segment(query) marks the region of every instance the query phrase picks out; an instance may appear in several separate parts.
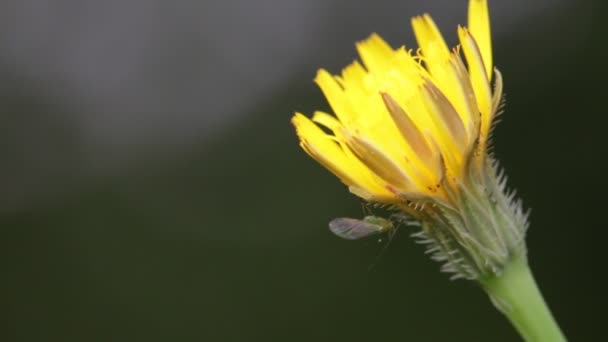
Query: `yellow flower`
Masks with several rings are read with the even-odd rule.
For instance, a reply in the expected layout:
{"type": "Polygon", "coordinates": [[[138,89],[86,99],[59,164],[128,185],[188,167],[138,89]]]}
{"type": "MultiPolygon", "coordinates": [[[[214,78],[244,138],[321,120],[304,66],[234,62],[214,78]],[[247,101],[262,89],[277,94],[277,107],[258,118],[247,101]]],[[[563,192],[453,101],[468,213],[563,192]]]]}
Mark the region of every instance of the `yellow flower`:
{"type": "Polygon", "coordinates": [[[527,341],[566,341],[545,305],[528,267],[525,237],[528,226],[527,214],[513,192],[507,190],[505,173],[498,170],[498,163],[488,151],[490,132],[502,98],[502,81],[500,73],[493,66],[490,27],[487,0],[469,0],[468,27],[458,27],[459,46],[450,51],[432,18],[427,14],[411,19],[419,49],[415,53],[404,47],[393,49],[376,34],[356,44],[362,63],[356,61],[345,68],[338,77],[321,68],[315,79],[336,115],[316,111],[311,119],[300,113],[295,114],[292,121],[305,151],[344,182],[354,194],[367,201],[383,203],[391,213],[388,219],[368,215],[362,220],[340,218],[330,221],[330,230],[339,237],[352,240],[378,233],[396,232],[394,223],[421,227],[413,237],[426,246],[426,252],[434,260],[442,263],[441,270],[452,274],[452,279],[463,278],[477,281],[487,291],[496,307],[506,315],[527,341]]]}
{"type": "Polygon", "coordinates": [[[297,112],[292,120],[303,148],[306,152],[338,177],[357,195],[367,200],[394,204],[410,198],[430,197],[440,200],[449,200],[446,187],[455,187],[466,176],[469,169],[483,166],[492,122],[501,98],[502,84],[500,73],[493,69],[489,18],[486,0],[470,0],[467,27],[458,27],[459,46],[450,51],[431,16],[425,14],[412,19],[412,24],[419,48],[416,53],[404,47],[393,49],[375,33],[356,45],[363,64],[356,61],[344,69],[340,76],[334,76],[322,68],[315,78],[336,116],[319,111],[314,113],[312,120],[297,112]],[[493,93],[490,84],[493,77],[495,85],[493,93]]]}
{"type": "Polygon", "coordinates": [[[404,47],[393,49],[375,33],[356,46],[363,63],[355,62],[343,69],[341,75],[335,77],[322,68],[315,79],[335,113],[315,112],[311,119],[297,112],[292,120],[304,150],[343,181],[354,194],[368,201],[387,204],[398,213],[389,217],[405,223],[412,218],[420,223],[421,231],[415,235],[435,260],[443,262],[442,269],[456,277],[481,280],[499,275],[514,258],[525,257],[526,251],[524,240],[527,227],[527,214],[511,192],[507,191],[504,173],[498,171],[497,163],[488,152],[489,136],[502,97],[502,81],[500,73],[493,67],[489,17],[487,0],[469,0],[468,27],[457,27],[460,45],[450,50],[430,16],[425,14],[412,19],[412,25],[419,47],[416,53],[404,47]]]}

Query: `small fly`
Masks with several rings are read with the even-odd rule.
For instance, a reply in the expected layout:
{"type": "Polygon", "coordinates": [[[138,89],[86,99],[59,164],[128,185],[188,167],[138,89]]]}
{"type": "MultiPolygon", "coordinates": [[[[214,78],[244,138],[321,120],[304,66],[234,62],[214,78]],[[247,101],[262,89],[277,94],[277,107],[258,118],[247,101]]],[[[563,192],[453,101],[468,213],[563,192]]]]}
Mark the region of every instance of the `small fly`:
{"type": "Polygon", "coordinates": [[[329,222],[329,229],[336,235],[344,239],[351,240],[355,240],[378,234],[387,233],[394,233],[395,227],[391,221],[380,217],[372,216],[367,216],[362,220],[350,218],[337,218],[329,222]]]}

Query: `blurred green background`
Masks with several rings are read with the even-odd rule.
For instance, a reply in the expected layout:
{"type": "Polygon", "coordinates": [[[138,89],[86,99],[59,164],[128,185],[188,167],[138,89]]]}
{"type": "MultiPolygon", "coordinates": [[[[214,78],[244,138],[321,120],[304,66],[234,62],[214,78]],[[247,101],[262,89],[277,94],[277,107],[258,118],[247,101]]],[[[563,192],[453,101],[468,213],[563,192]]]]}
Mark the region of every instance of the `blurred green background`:
{"type": "MultiPolygon", "coordinates": [[[[336,179],[300,151],[289,120],[294,110],[309,113],[328,106],[312,80],[316,67],[327,66],[334,72],[354,58],[353,42],[376,30],[384,35],[380,23],[386,19],[378,7],[362,20],[336,1],[328,27],[344,21],[355,23],[349,33],[329,32],[318,39],[342,52],[322,50],[323,59],[293,63],[275,88],[238,110],[242,115],[213,135],[195,132],[187,144],[168,147],[154,136],[113,160],[113,155],[131,147],[90,150],[86,130],[64,113],[79,113],[86,94],[53,89],[63,83],[41,82],[5,52],[1,55],[0,180],[4,194],[0,198],[0,312],[4,312],[0,337],[4,341],[517,341],[519,337],[473,282],[450,281],[409,237],[410,231],[402,229],[379,259],[384,244],[373,239],[355,242],[340,240],[327,230],[327,221],[338,216],[361,217],[361,203],[336,179]]],[[[573,341],[602,341],[605,320],[606,179],[607,61],[605,6],[599,1],[565,2],[556,10],[538,8],[517,20],[493,11],[493,22],[506,28],[495,34],[495,60],[505,79],[507,110],[495,134],[496,153],[527,207],[533,208],[528,242],[531,265],[544,294],[566,334],[573,341]]],[[[198,93],[202,98],[213,96],[207,89],[182,89],[180,83],[191,70],[175,61],[159,66],[169,78],[158,91],[198,93]]],[[[249,90],[247,82],[234,82],[233,89],[214,109],[166,104],[173,111],[188,111],[201,116],[222,116],[216,110],[249,90]]],[[[413,41],[406,22],[416,11],[393,14],[400,30],[385,34],[394,46],[413,41]]],[[[92,102],[97,116],[117,109],[102,101],[92,102]]],[[[426,1],[437,21],[453,15],[426,1]]],[[[451,6],[460,13],[455,22],[464,22],[466,0],[451,6]]],[[[455,27],[441,25],[444,34],[453,40],[455,27]]],[[[138,120],[144,125],[150,118],[142,111],[138,120]]],[[[193,58],[206,54],[192,47],[193,58]]],[[[38,61],[43,65],[49,56],[40,53],[38,61]]],[[[221,77],[232,78],[230,69],[225,69],[221,77]]],[[[386,1],[386,12],[398,5],[386,1]]],[[[48,43],[60,50],[59,40],[48,43]]],[[[525,10],[525,2],[513,2],[525,10]]]]}

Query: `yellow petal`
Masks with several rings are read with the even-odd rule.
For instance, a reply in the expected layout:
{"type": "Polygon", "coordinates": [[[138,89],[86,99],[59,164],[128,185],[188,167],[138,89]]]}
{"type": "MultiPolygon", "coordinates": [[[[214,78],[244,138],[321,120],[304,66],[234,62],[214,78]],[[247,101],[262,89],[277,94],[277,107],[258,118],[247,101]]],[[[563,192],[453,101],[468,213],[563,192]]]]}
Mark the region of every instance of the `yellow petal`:
{"type": "Polygon", "coordinates": [[[389,113],[390,113],[395,124],[409,145],[424,164],[423,166],[434,171],[436,158],[427,141],[422,133],[408,115],[394,99],[387,93],[381,93],[382,97],[389,113]]]}
{"type": "Polygon", "coordinates": [[[470,137],[469,141],[476,141],[479,134],[481,118],[480,112],[478,108],[477,100],[471,82],[471,78],[469,72],[465,66],[463,61],[459,54],[456,52],[450,60],[452,67],[457,77],[459,86],[466,100],[466,107],[470,115],[466,119],[467,124],[466,126],[470,137]]]}
{"type": "Polygon", "coordinates": [[[342,126],[338,120],[333,116],[327,113],[322,112],[320,111],[316,111],[313,115],[312,121],[322,125],[335,132],[340,130],[341,126],[342,126]]]}
{"type": "Polygon", "coordinates": [[[371,72],[376,72],[385,69],[391,60],[394,54],[393,49],[381,37],[374,33],[367,39],[356,44],[356,47],[367,70],[371,72]]]}
{"type": "Polygon", "coordinates": [[[350,122],[353,119],[348,116],[350,112],[348,103],[342,87],[334,77],[329,72],[324,69],[320,69],[315,77],[315,81],[321,89],[337,117],[344,123],[350,122]]]}
{"type": "Polygon", "coordinates": [[[449,169],[456,174],[460,175],[464,152],[468,144],[468,137],[464,126],[456,110],[445,96],[431,81],[427,81],[422,88],[422,93],[425,98],[425,102],[436,128],[434,135],[440,145],[443,156],[449,169]]]}
{"type": "Polygon", "coordinates": [[[473,87],[478,109],[481,114],[481,125],[480,129],[481,137],[481,141],[486,140],[493,119],[492,106],[492,99],[489,81],[486,74],[480,52],[474,38],[465,28],[459,27],[458,33],[462,48],[467,61],[471,83],[473,87]]]}
{"type": "Polygon", "coordinates": [[[467,100],[466,95],[458,77],[457,73],[450,61],[450,60],[456,57],[450,51],[435,23],[429,15],[425,15],[421,17],[416,17],[412,19],[412,23],[418,43],[422,51],[424,64],[430,73],[433,83],[447,98],[458,114],[464,124],[467,131],[471,136],[474,129],[471,118],[473,114],[467,100]]]}
{"type": "Polygon", "coordinates": [[[447,61],[450,53],[448,47],[435,23],[429,15],[425,13],[425,15],[412,18],[412,26],[419,46],[428,64],[434,64],[447,61]]]}
{"type": "Polygon", "coordinates": [[[355,89],[363,89],[364,81],[367,75],[367,72],[363,66],[357,61],[355,61],[343,69],[341,78],[343,87],[348,90],[355,89]]]}
{"type": "Polygon", "coordinates": [[[399,190],[404,191],[413,190],[413,184],[407,174],[397,165],[380,149],[371,142],[363,137],[350,135],[349,134],[347,143],[360,160],[372,171],[379,176],[389,184],[399,190]]]}
{"type": "Polygon", "coordinates": [[[490,21],[487,0],[470,0],[468,11],[468,27],[479,47],[483,61],[487,78],[491,79],[493,67],[491,38],[490,21]]]}
{"type": "Polygon", "coordinates": [[[312,157],[337,176],[347,185],[358,185],[357,176],[350,167],[350,162],[342,151],[341,147],[307,117],[297,112],[292,119],[292,124],[295,126],[297,134],[300,139],[300,143],[303,149],[312,157]]]}
{"type": "Polygon", "coordinates": [[[462,149],[468,142],[465,128],[456,110],[450,102],[440,90],[431,82],[427,81],[424,87],[424,93],[427,99],[427,103],[431,112],[447,130],[450,134],[451,138],[450,140],[457,146],[462,149]]]}
{"type": "Polygon", "coordinates": [[[295,126],[297,135],[300,139],[300,145],[309,155],[335,175],[344,183],[348,186],[363,189],[367,193],[371,194],[372,198],[365,198],[369,200],[377,198],[379,199],[390,200],[393,196],[386,188],[378,176],[372,175],[370,171],[358,160],[354,156],[351,151],[345,151],[336,138],[327,134],[308,118],[300,113],[296,113],[292,119],[292,124],[295,126]]]}

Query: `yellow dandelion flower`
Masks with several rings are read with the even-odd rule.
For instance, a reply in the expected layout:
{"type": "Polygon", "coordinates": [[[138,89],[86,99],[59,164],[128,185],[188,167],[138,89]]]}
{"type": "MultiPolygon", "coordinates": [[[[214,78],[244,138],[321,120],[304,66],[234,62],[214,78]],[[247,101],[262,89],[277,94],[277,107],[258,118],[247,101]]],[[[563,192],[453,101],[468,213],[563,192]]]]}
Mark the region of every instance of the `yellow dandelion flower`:
{"type": "Polygon", "coordinates": [[[404,47],[393,49],[380,36],[373,34],[364,41],[357,43],[357,48],[363,63],[355,62],[345,68],[340,76],[334,76],[325,70],[320,70],[315,79],[333,109],[335,116],[321,112],[316,112],[311,120],[298,112],[292,119],[304,150],[342,180],[356,194],[367,200],[397,202],[410,195],[436,196],[446,200],[446,193],[440,188],[443,178],[455,183],[465,172],[472,153],[484,154],[492,121],[498,108],[501,94],[501,80],[499,72],[495,72],[496,86],[492,95],[490,84],[493,72],[490,33],[487,5],[485,1],[471,1],[469,12],[469,28],[457,28],[461,46],[450,51],[431,17],[427,15],[412,18],[412,24],[420,49],[416,55],[404,47]],[[322,126],[332,133],[327,133],[316,125],[322,126]]]}
{"type": "Polygon", "coordinates": [[[431,17],[427,14],[411,19],[419,49],[415,52],[405,47],[394,49],[375,33],[355,45],[362,63],[356,61],[343,69],[340,75],[333,75],[322,68],[314,78],[330,105],[334,115],[318,111],[310,118],[297,112],[292,120],[303,149],[348,186],[352,193],[367,201],[383,204],[396,211],[388,220],[367,215],[363,220],[340,218],[330,221],[330,230],[340,237],[353,240],[374,234],[395,232],[393,223],[420,226],[422,230],[414,235],[427,249],[432,258],[443,263],[442,270],[453,274],[454,278],[476,279],[491,297],[497,308],[507,316],[527,341],[565,341],[564,337],[545,304],[528,267],[525,234],[528,226],[527,215],[513,193],[506,190],[506,179],[489,151],[491,129],[501,103],[502,91],[502,76],[493,66],[489,13],[486,0],[469,0],[468,27],[458,27],[457,34],[460,45],[450,50],[431,17]]]}
{"type": "Polygon", "coordinates": [[[523,243],[527,222],[520,205],[506,192],[504,180],[499,176],[494,159],[488,153],[489,135],[501,101],[502,91],[502,76],[493,66],[488,6],[486,0],[470,0],[467,27],[458,27],[457,32],[460,44],[450,50],[432,18],[426,14],[412,18],[412,26],[419,47],[416,52],[404,46],[394,49],[375,33],[355,45],[362,62],[356,61],[344,68],[340,75],[333,75],[321,68],[315,78],[335,115],[317,111],[311,118],[297,112],[292,120],[302,147],[308,154],[333,173],[356,195],[367,201],[389,205],[421,222],[423,240],[432,242],[430,248],[438,260],[445,261],[444,269],[462,277],[473,278],[500,271],[507,260],[524,250],[523,243]]]}

